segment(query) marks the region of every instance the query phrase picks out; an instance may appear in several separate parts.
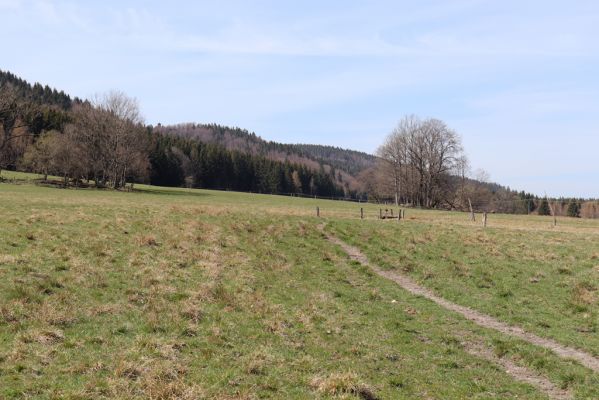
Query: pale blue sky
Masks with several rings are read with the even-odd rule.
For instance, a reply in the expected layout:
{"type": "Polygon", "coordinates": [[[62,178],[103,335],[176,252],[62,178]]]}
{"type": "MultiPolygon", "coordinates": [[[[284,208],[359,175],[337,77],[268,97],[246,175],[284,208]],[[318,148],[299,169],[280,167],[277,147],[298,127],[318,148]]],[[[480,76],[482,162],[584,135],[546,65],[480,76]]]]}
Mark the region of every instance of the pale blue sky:
{"type": "Polygon", "coordinates": [[[484,168],[496,182],[541,194],[599,197],[599,125],[599,2],[595,1],[217,1],[82,1],[0,0],[0,69],[7,69],[31,81],[39,81],[82,97],[117,88],[138,99],[148,123],[210,122],[243,127],[273,141],[327,144],[373,152],[402,116],[411,113],[443,119],[460,134],[474,169],[484,168]]]}

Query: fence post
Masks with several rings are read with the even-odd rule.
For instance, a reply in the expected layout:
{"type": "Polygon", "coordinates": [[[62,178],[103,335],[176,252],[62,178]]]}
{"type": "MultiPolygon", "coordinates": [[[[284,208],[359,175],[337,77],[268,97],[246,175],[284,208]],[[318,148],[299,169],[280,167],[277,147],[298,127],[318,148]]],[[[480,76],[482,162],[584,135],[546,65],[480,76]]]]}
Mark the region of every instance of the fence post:
{"type": "Polygon", "coordinates": [[[475,216],[472,205],[470,198],[468,198],[469,207],[470,211],[470,217],[471,221],[475,222],[475,216]]]}
{"type": "Polygon", "coordinates": [[[320,210],[318,206],[316,208],[316,213],[317,217],[320,217],[320,210]]]}
{"type": "MultiPolygon", "coordinates": [[[[550,207],[550,211],[553,218],[553,225],[554,227],[557,226],[557,222],[555,210],[551,203],[551,201],[547,200],[549,207],[550,207]]],[[[547,199],[547,197],[545,198],[547,199]]]]}
{"type": "Polygon", "coordinates": [[[485,227],[486,229],[487,223],[487,212],[484,212],[483,217],[483,227],[485,227]]]}
{"type": "Polygon", "coordinates": [[[363,219],[364,217],[363,208],[360,208],[360,218],[363,219]]]}
{"type": "Polygon", "coordinates": [[[379,209],[379,219],[382,219],[382,209],[379,209]]]}

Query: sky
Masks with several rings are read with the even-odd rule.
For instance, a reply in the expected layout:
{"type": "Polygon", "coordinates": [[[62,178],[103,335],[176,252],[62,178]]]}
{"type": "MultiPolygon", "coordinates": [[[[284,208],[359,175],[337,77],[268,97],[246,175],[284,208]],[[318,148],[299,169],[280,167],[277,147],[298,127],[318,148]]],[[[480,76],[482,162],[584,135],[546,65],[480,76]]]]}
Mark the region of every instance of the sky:
{"type": "Polygon", "coordinates": [[[50,85],[83,99],[111,90],[120,90],[137,99],[148,124],[185,122],[216,123],[245,128],[267,139],[281,142],[326,144],[373,153],[404,115],[439,118],[460,135],[474,172],[483,168],[494,182],[541,195],[599,197],[599,1],[485,1],[481,0],[433,1],[353,1],[349,0],[261,1],[92,1],[0,0],[0,67],[31,81],[50,85]]]}

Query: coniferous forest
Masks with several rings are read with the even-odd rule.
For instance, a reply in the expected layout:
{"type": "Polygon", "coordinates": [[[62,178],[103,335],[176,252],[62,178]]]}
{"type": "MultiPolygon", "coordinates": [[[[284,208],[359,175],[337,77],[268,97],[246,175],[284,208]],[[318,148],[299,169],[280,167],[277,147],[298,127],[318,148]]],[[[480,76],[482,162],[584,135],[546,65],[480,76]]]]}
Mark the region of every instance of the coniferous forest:
{"type": "Polygon", "coordinates": [[[293,193],[322,196],[344,197],[344,191],[335,184],[331,176],[322,169],[316,171],[300,164],[272,160],[260,155],[254,155],[234,150],[228,150],[224,146],[152,132],[152,128],[148,128],[152,143],[149,155],[150,169],[149,180],[151,184],[163,186],[180,186],[265,193],[293,193]]]}

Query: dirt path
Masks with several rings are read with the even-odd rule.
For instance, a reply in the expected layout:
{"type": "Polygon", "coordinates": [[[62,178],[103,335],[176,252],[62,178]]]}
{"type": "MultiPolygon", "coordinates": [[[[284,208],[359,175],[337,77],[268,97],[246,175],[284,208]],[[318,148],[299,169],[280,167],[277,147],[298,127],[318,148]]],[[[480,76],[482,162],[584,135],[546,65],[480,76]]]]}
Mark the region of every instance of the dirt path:
{"type": "Polygon", "coordinates": [[[574,398],[572,393],[568,390],[559,388],[543,376],[525,367],[519,366],[506,357],[499,357],[487,346],[482,343],[470,342],[463,342],[462,344],[467,352],[476,357],[485,359],[502,367],[508,375],[519,381],[534,386],[544,393],[552,399],[561,400],[569,400],[574,398]]]}
{"type": "Polygon", "coordinates": [[[350,245],[331,235],[323,231],[329,241],[339,246],[349,255],[351,259],[357,261],[366,266],[368,266],[379,275],[397,283],[412,294],[421,296],[426,298],[449,310],[459,313],[467,319],[483,327],[493,329],[502,333],[521,339],[530,343],[550,350],[562,358],[573,359],[595,372],[599,373],[599,358],[595,357],[587,352],[563,345],[553,340],[540,337],[532,333],[526,331],[519,327],[509,325],[496,319],[495,318],[471,309],[454,303],[436,295],[430,290],[421,286],[410,278],[394,271],[385,271],[374,265],[370,264],[366,256],[358,249],[350,245]]]}

